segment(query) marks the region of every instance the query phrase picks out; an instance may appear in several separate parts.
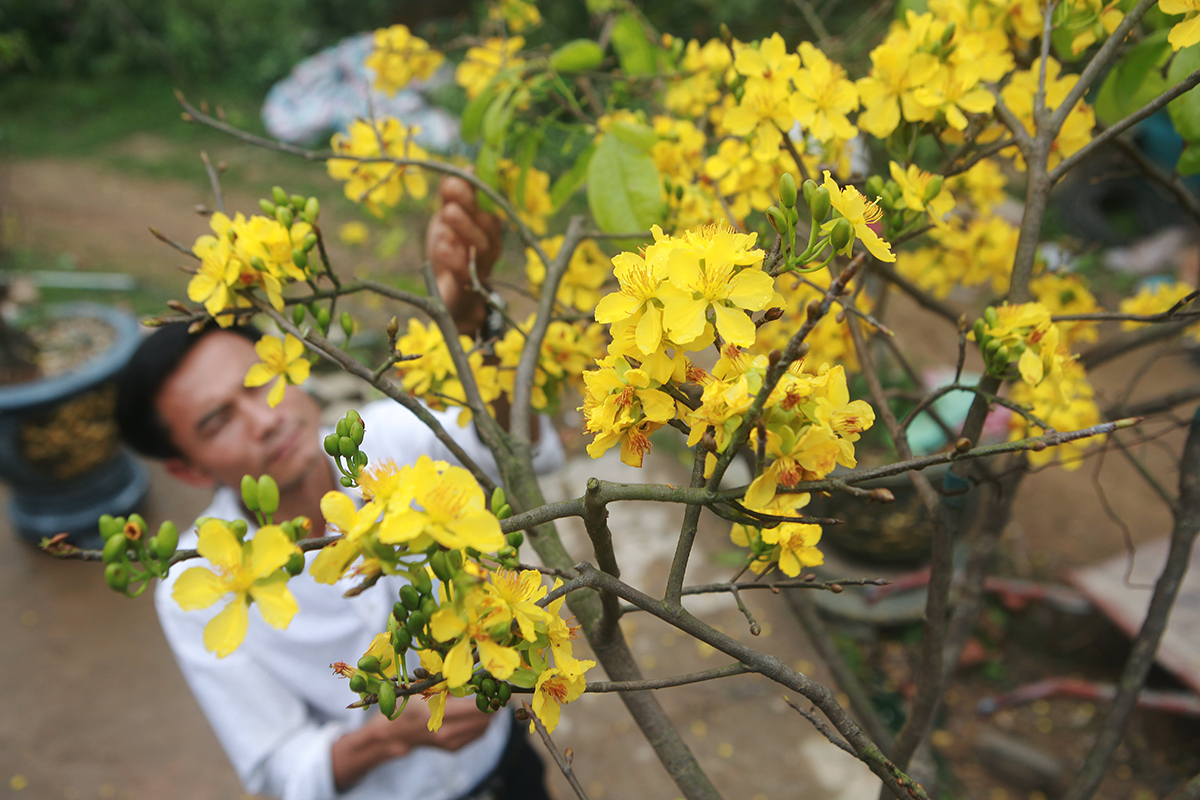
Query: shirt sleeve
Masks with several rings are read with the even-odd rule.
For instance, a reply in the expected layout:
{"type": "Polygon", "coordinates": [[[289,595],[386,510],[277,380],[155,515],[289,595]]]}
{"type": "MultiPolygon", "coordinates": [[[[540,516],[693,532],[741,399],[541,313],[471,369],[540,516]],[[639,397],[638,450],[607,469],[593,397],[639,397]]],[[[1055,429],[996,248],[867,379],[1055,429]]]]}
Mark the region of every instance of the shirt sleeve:
{"type": "Polygon", "coordinates": [[[210,612],[184,612],[170,595],[173,580],[159,585],[154,599],[162,628],[185,678],[247,792],[294,800],[332,800],[336,795],[332,774],[331,747],[348,729],[339,722],[315,722],[303,700],[289,691],[241,649],[220,660],[203,647],[203,626],[223,605],[219,603],[210,612]]]}

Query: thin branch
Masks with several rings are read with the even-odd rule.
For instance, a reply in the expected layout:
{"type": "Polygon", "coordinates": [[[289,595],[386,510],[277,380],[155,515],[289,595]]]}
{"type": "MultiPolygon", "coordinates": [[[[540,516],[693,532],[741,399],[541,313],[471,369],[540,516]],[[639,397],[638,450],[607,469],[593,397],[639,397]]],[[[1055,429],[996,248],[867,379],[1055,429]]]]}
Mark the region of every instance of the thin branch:
{"type": "Polygon", "coordinates": [[[675,687],[744,674],[748,674],[751,670],[741,663],[734,664],[699,672],[659,679],[636,681],[603,681],[589,682],[585,690],[589,693],[628,692],[632,691],[653,690],[675,687]]]}
{"type": "Polygon", "coordinates": [[[825,738],[840,749],[853,756],[858,757],[853,749],[814,714],[809,711],[804,710],[785,695],[783,699],[793,709],[812,724],[825,738]]]}
{"type": "Polygon", "coordinates": [[[1145,618],[1135,640],[1121,677],[1117,694],[1102,725],[1094,746],[1064,800],[1087,800],[1095,793],[1120,742],[1141,690],[1152,665],[1171,610],[1190,562],[1192,548],[1200,528],[1200,413],[1193,418],[1180,463],[1180,496],[1166,561],[1154,589],[1145,618]]]}
{"type": "Polygon", "coordinates": [[[1138,110],[1106,129],[1069,157],[1062,160],[1058,166],[1049,172],[1049,179],[1053,184],[1095,151],[1108,143],[1133,126],[1157,112],[1177,97],[1189,91],[1200,83],[1200,70],[1197,70],[1175,86],[1161,94],[1138,110]]]}
{"type": "Polygon", "coordinates": [[[575,793],[579,800],[588,800],[587,796],[574,773],[569,760],[557,749],[544,725],[523,701],[522,705],[536,729],[544,744],[562,773],[575,793]]]}
{"type": "Polygon", "coordinates": [[[198,256],[192,250],[164,235],[153,226],[149,226],[149,231],[160,241],[170,246],[180,252],[198,261],[202,259],[198,256]]]}
{"type": "Polygon", "coordinates": [[[214,196],[218,212],[223,214],[226,213],[223,194],[220,184],[218,172],[212,163],[206,151],[201,151],[200,156],[206,170],[214,196]]]}

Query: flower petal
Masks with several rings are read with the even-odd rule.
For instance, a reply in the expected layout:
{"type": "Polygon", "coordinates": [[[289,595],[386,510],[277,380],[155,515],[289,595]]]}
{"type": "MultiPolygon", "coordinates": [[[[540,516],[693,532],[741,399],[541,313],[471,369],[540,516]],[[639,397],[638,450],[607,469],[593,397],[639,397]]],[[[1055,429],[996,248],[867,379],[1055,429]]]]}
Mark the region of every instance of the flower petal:
{"type": "Polygon", "coordinates": [[[206,625],[204,633],[204,642],[206,649],[215,653],[218,658],[223,658],[235,651],[244,639],[248,624],[248,614],[243,595],[239,594],[215,617],[206,625]]]}
{"type": "Polygon", "coordinates": [[[287,575],[282,572],[276,572],[271,576],[252,585],[249,590],[250,595],[258,605],[264,620],[277,629],[285,629],[299,609],[296,600],[287,587],[287,575]]]}
{"type": "Polygon", "coordinates": [[[227,523],[219,520],[209,520],[198,530],[199,542],[197,548],[199,554],[215,565],[226,570],[241,569],[243,561],[243,552],[241,544],[227,523]]]}
{"type": "Polygon", "coordinates": [[[202,567],[194,567],[189,569],[178,578],[173,589],[172,596],[185,612],[209,607],[230,591],[227,582],[211,571],[202,567]]]}

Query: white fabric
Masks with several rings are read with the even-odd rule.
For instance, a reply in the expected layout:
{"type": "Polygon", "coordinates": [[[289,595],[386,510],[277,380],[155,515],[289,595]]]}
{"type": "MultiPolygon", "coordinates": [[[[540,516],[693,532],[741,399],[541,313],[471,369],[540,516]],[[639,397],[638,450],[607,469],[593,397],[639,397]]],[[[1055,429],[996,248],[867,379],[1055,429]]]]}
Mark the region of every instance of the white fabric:
{"type": "MultiPolygon", "coordinates": [[[[272,629],[252,606],[246,639],[236,651],[222,660],[203,648],[203,626],[225,606],[224,600],[202,611],[183,612],[171,595],[176,580],[188,567],[209,565],[202,558],[178,564],[156,589],[155,603],[163,630],[188,683],[248,792],[294,800],[329,800],[336,797],[358,800],[448,800],[465,794],[495,767],[508,740],[508,714],[497,714],[484,735],[456,752],[420,747],[404,757],[381,764],[345,794],[336,793],[332,776],[331,747],[341,736],[367,723],[378,710],[352,710],[345,707],[355,699],[344,679],[334,676],[329,666],[338,660],[354,664],[367,648],[373,636],[383,630],[403,579],[387,575],[375,587],[351,599],[342,594],[357,582],[349,577],[335,587],[317,584],[306,571],[288,582],[300,609],[286,630],[272,629]]],[[[398,465],[415,462],[421,454],[456,463],[444,445],[411,413],[388,399],[362,409],[366,432],[363,448],[374,463],[390,458],[398,465]]],[[[433,412],[469,456],[495,479],[495,463],[471,426],[461,429],[455,422],[459,411],[433,412]]],[[[540,474],[560,467],[564,456],[553,427],[543,418],[534,464],[540,474]]],[[[256,525],[243,514],[238,491],[222,486],[202,516],[247,520],[252,532],[256,525]]],[[[194,529],[181,536],[180,548],[194,548],[198,538],[194,529]]]]}

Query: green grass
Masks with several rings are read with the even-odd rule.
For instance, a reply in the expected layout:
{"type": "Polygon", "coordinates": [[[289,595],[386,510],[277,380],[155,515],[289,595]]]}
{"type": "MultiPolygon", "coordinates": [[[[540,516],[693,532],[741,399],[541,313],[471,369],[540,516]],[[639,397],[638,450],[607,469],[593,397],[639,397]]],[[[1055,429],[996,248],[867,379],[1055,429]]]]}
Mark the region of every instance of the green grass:
{"type": "MultiPolygon", "coordinates": [[[[67,302],[91,302],[125,308],[140,316],[159,314],[165,312],[167,301],[182,294],[182,285],[167,281],[153,282],[139,280],[137,287],[129,291],[40,288],[38,305],[67,302]]],[[[0,269],[19,273],[39,271],[76,271],[74,259],[68,254],[52,252],[40,249],[18,248],[7,253],[6,258],[0,262],[0,269]]],[[[114,265],[100,265],[93,269],[78,271],[83,272],[104,272],[121,273],[121,269],[114,265]]]]}

